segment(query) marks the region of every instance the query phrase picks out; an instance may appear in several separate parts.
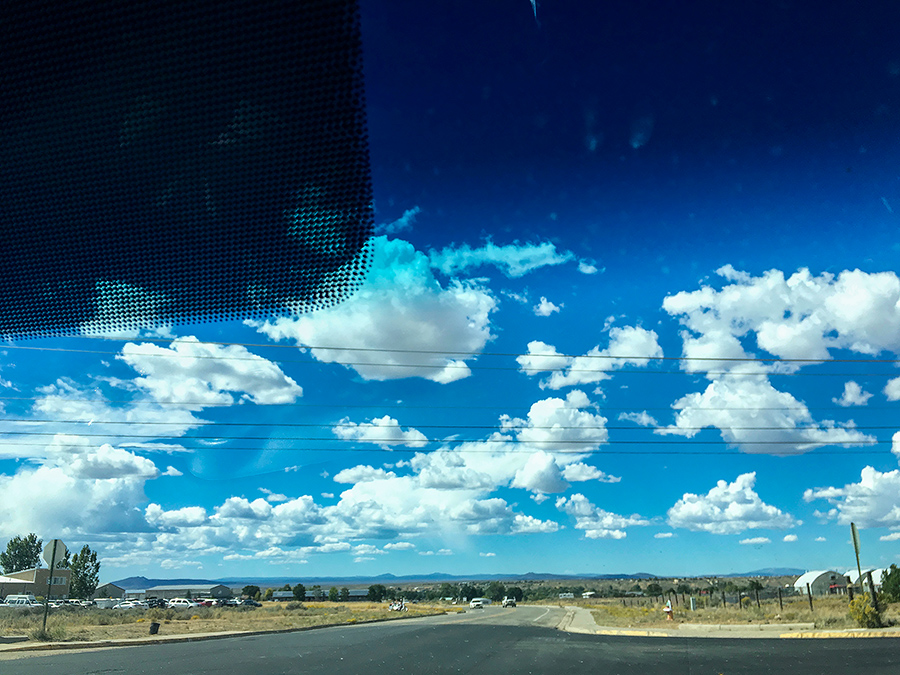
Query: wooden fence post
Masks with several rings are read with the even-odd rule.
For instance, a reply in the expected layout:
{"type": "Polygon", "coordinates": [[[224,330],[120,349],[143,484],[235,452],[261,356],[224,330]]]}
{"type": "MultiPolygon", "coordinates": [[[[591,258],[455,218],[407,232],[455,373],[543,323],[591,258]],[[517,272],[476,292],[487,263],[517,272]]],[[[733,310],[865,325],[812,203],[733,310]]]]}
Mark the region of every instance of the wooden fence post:
{"type": "Polygon", "coordinates": [[[756,600],[758,608],[761,608],[759,593],[759,589],[755,589],[755,592],[756,600]]]}
{"type": "Polygon", "coordinates": [[[722,597],[723,609],[727,609],[725,593],[726,592],[722,591],[722,597]]]}
{"type": "Polygon", "coordinates": [[[872,577],[871,572],[867,572],[866,577],[868,587],[871,595],[873,607],[877,613],[879,610],[875,589],[872,577]]]}
{"type": "Polygon", "coordinates": [[[782,591],[780,587],[778,589],[778,597],[780,609],[781,610],[783,611],[783,608],[782,591]]]}
{"type": "Polygon", "coordinates": [[[815,611],[814,610],[813,606],[813,602],[810,585],[808,582],[806,585],[808,595],[808,599],[811,612],[815,611]]]}

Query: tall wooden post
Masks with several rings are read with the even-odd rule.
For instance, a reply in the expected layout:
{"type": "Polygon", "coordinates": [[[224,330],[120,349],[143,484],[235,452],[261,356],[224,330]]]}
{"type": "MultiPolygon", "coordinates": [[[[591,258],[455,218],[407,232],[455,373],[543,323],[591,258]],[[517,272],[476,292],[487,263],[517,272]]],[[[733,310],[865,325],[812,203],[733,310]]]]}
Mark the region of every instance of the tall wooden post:
{"type": "Polygon", "coordinates": [[[42,629],[45,633],[49,607],[50,597],[52,586],[53,576],[56,564],[57,546],[59,540],[54,539],[49,570],[47,591],[44,603],[45,609],[43,619],[43,625],[42,629]]]}
{"type": "Polygon", "coordinates": [[[723,590],[721,596],[722,597],[723,609],[727,608],[726,602],[726,598],[725,593],[723,590]]]}
{"type": "Polygon", "coordinates": [[[758,608],[761,608],[759,593],[759,591],[758,589],[754,589],[755,591],[756,600],[758,608]]]}
{"type": "Polygon", "coordinates": [[[810,585],[808,582],[806,585],[808,595],[808,599],[811,612],[813,612],[814,611],[811,590],[810,585]]]}
{"type": "Polygon", "coordinates": [[[778,589],[778,597],[780,609],[781,610],[783,611],[783,608],[782,591],[780,587],[778,589]]]}
{"type": "Polygon", "coordinates": [[[871,572],[867,572],[866,577],[868,587],[871,595],[872,603],[873,607],[877,613],[879,610],[875,589],[872,577],[871,572]]]}

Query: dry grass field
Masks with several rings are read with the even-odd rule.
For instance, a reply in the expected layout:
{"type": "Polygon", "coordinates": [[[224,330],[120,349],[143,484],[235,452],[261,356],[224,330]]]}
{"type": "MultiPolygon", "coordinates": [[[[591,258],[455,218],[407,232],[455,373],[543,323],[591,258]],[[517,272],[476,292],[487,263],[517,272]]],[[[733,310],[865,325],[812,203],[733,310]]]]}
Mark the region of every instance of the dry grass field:
{"type": "Polygon", "coordinates": [[[447,607],[423,605],[409,605],[409,612],[388,611],[386,603],[355,602],[351,603],[281,603],[265,602],[261,608],[197,608],[190,610],[157,609],[141,610],[78,609],[68,610],[52,610],[47,625],[47,636],[40,635],[44,612],[35,610],[0,609],[0,635],[27,635],[33,640],[41,637],[55,641],[82,641],[150,638],[149,627],[152,622],[160,623],[159,635],[178,635],[227,631],[252,631],[298,629],[316,626],[350,624],[375,620],[397,619],[446,613],[447,607]]]}
{"type": "MultiPolygon", "coordinates": [[[[591,609],[597,625],[619,627],[670,627],[679,623],[712,624],[761,624],[814,623],[816,628],[854,628],[859,627],[849,614],[847,597],[814,598],[812,612],[805,597],[784,598],[782,610],[777,600],[764,600],[758,608],[755,601],[747,599],[743,608],[731,603],[725,609],[719,603],[708,607],[699,606],[694,612],[682,605],[675,606],[674,621],[667,621],[661,603],[648,600],[623,602],[619,600],[600,600],[587,603],[580,601],[574,602],[591,609]]],[[[896,603],[889,606],[883,614],[886,625],[900,625],[900,604],[896,603]]]]}

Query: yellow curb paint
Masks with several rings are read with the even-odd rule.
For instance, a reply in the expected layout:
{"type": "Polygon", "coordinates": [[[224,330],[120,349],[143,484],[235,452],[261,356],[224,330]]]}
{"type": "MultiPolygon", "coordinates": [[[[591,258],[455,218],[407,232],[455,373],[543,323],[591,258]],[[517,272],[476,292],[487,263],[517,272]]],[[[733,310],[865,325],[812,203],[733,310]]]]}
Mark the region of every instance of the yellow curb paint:
{"type": "Polygon", "coordinates": [[[613,636],[651,637],[669,637],[668,633],[650,631],[630,630],[600,630],[595,632],[595,634],[613,636]]]}
{"type": "Polygon", "coordinates": [[[813,633],[785,633],[778,636],[781,638],[795,639],[800,638],[812,639],[817,638],[900,638],[900,633],[880,633],[858,632],[817,632],[813,633]]]}

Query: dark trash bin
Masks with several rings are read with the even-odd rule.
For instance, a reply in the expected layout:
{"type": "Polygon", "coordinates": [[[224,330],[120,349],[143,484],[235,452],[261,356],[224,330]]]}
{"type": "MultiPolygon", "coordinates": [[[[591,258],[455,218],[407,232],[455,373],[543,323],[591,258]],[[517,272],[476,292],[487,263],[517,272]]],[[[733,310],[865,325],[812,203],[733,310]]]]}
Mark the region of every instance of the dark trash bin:
{"type": "Polygon", "coordinates": [[[149,628],[150,635],[154,635],[158,634],[160,626],[160,624],[156,622],[152,622],[150,625],[150,630],[149,628]]]}

